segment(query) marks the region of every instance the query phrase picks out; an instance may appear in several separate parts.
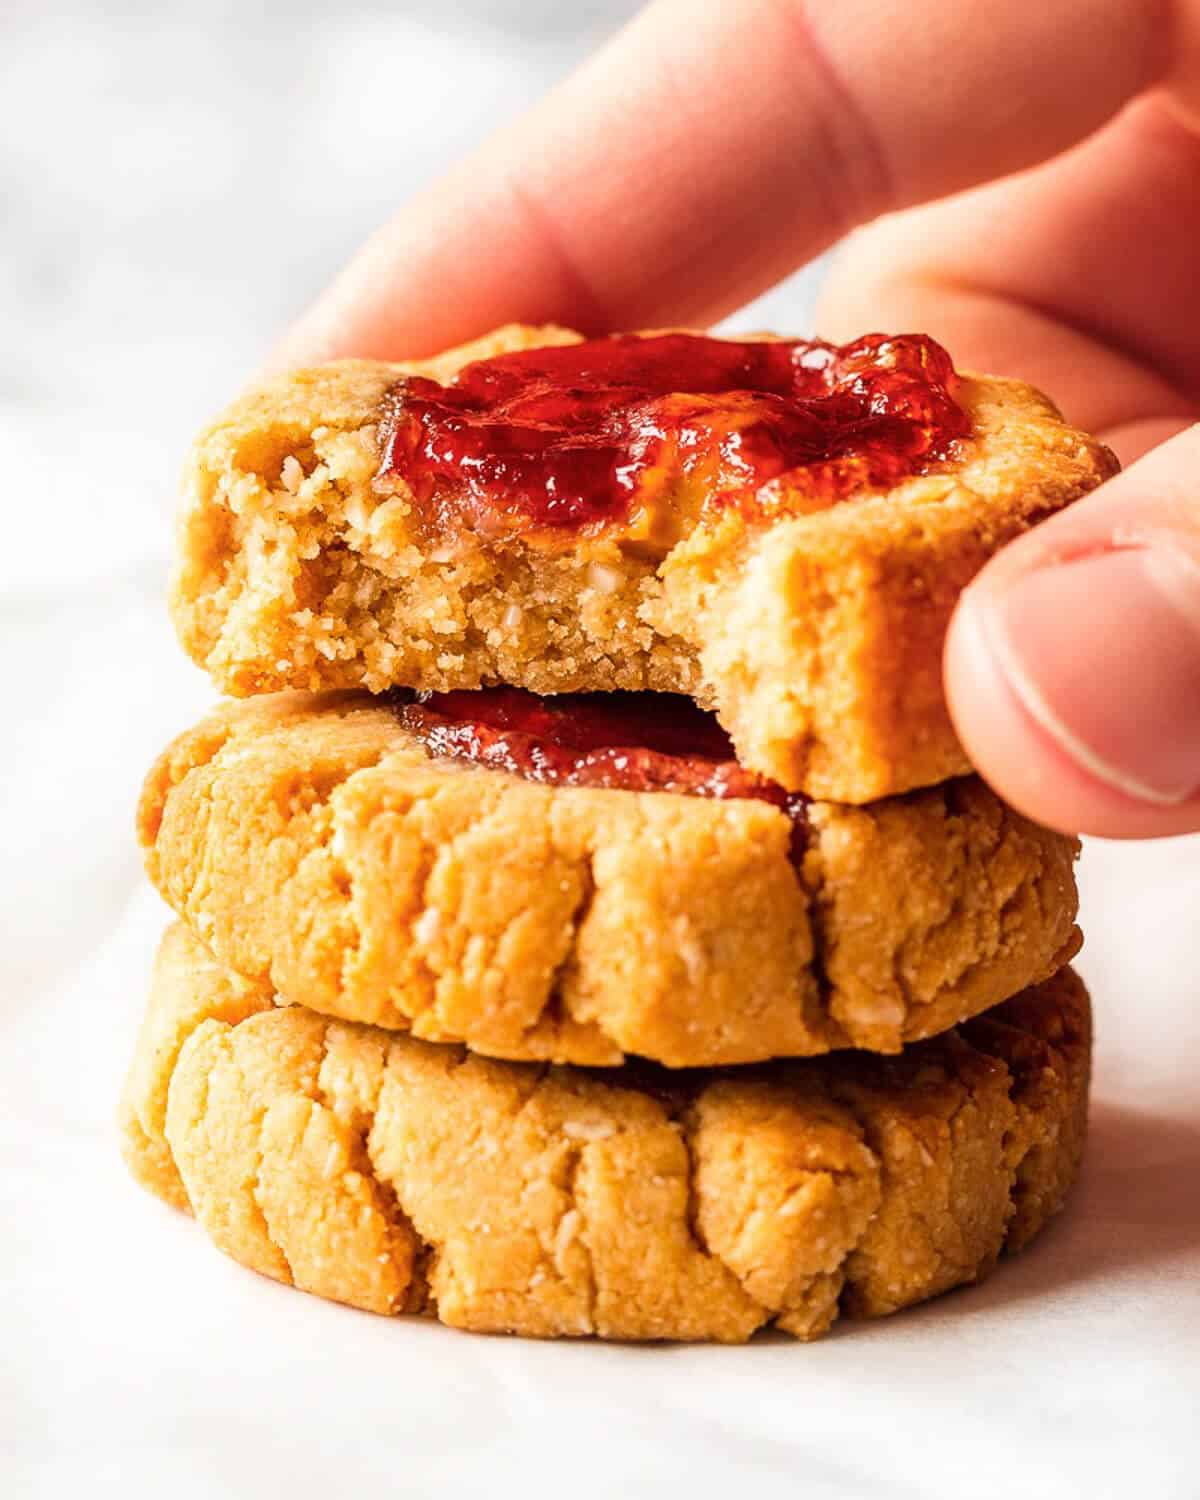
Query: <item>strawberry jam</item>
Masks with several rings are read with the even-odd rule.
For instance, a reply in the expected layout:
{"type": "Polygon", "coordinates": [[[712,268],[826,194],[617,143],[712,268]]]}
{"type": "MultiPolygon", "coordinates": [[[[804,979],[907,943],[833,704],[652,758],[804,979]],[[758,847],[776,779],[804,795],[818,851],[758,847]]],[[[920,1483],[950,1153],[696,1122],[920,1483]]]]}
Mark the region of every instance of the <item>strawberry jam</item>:
{"type": "Polygon", "coordinates": [[[464,527],[490,535],[577,533],[619,527],[628,538],[668,547],[702,514],[732,506],[753,520],[825,508],[867,489],[886,489],[945,462],[971,425],[954,399],[955,373],[948,354],[929,337],[870,335],[842,347],[819,341],[732,341],[674,332],[650,337],[625,335],[512,353],[468,364],[448,386],[418,375],[402,378],[385,396],[380,429],[380,478],[399,476],[437,528],[464,527]]]}
{"type": "Polygon", "coordinates": [[[658,792],[719,799],[748,798],[767,801],[787,812],[793,823],[793,857],[803,851],[807,799],[740,767],[727,735],[713,716],[682,696],[645,692],[570,694],[543,697],[515,688],[499,688],[402,696],[398,710],[402,722],[434,757],[462,760],[545,784],[658,792]]]}

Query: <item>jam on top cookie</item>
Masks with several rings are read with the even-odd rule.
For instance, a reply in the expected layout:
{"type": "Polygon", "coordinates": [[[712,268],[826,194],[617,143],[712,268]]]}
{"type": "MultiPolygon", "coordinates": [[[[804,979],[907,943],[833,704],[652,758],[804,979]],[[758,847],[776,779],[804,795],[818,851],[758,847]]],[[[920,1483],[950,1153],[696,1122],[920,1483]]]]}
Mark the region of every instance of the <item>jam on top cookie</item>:
{"type": "Polygon", "coordinates": [[[953,400],[954,371],[947,353],[929,337],[873,335],[841,347],[814,340],[741,342],[679,332],[641,337],[626,335],[508,353],[472,362],[445,386],[427,376],[401,376],[383,402],[380,475],[405,482],[434,535],[523,536],[545,547],[570,545],[579,532],[604,530],[662,556],[703,516],[730,507],[762,519],[823,509],[864,488],[885,489],[946,462],[971,428],[966,412],[953,400]]]}

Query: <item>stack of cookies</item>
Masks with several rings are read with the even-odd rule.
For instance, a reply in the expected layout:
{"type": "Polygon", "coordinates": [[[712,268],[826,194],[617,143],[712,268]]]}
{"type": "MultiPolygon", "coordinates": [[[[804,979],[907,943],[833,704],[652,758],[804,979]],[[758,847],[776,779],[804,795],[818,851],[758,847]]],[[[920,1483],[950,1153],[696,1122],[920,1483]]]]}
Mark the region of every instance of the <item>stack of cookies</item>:
{"type": "Polygon", "coordinates": [[[305,1290],[380,1313],[425,1312],[459,1328],[540,1336],[739,1341],[766,1324],[811,1339],[840,1315],[882,1315],[977,1278],[1036,1234],[1062,1203],[1083,1149],[1090,1046],[1089,999],[1067,964],[1078,948],[1073,840],[1029,823],[971,775],[941,697],[940,648],[957,594],[998,546],[1106,478],[1112,458],[1026,385],[958,374],[931,339],[871,336],[851,345],[658,333],[582,342],[567,330],[512,328],[423,364],[345,362],[278,377],[242,398],[199,439],[190,468],[172,606],[185,649],[235,698],[173,744],[149,774],[139,816],[149,875],[179,918],[165,935],[122,1109],[127,1159],[139,1181],[196,1217],[217,1246],[245,1265],[305,1290]]]}

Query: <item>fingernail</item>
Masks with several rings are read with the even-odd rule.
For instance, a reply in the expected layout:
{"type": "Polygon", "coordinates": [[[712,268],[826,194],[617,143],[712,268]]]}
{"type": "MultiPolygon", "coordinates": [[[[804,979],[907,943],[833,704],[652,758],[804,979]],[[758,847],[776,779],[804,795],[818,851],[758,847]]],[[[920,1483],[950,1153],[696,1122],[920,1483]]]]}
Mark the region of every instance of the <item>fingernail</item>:
{"type": "Polygon", "coordinates": [[[1156,542],[1043,566],[1015,578],[1002,590],[968,590],[963,600],[996,665],[1028,713],[1068,756],[1101,781],[1137,800],[1157,804],[1178,804],[1200,790],[1200,561],[1182,549],[1156,542]]]}

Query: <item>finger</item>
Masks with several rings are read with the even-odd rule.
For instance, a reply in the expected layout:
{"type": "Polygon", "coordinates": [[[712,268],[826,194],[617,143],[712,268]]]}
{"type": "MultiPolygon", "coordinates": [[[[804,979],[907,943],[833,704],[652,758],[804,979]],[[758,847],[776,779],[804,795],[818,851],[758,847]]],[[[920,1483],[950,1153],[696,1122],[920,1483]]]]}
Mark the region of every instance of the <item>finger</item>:
{"type": "Polygon", "coordinates": [[[952,715],[967,752],[986,779],[1021,811],[1055,828],[1115,837],[1141,837],[1200,831],[1200,425],[1174,438],[1081,503],[1048,521],[998,555],[963,594],[948,637],[946,657],[947,689],[952,715]]]}
{"type": "Polygon", "coordinates": [[[1200,397],[1195,374],[1200,335],[1200,280],[1195,273],[1195,245],[1200,235],[1200,133],[1185,127],[1157,100],[1138,102],[1088,142],[1048,165],[934,205],[891,217],[853,237],[828,278],[818,310],[818,328],[829,337],[847,337],[867,326],[918,327],[943,340],[963,367],[1019,376],[1051,391],[1071,421],[1102,434],[1127,462],[1200,415],[1200,397]]]}
{"type": "Polygon", "coordinates": [[[507,320],[568,322],[587,330],[712,320],[753,295],[866,219],[1041,161],[1085,136],[1171,68],[1160,0],[1010,0],[838,0],[749,0],[719,7],[706,0],[658,0],[560,88],[381,230],[296,328],[276,357],[284,364],[349,354],[382,356],[425,353],[507,320]]]}

